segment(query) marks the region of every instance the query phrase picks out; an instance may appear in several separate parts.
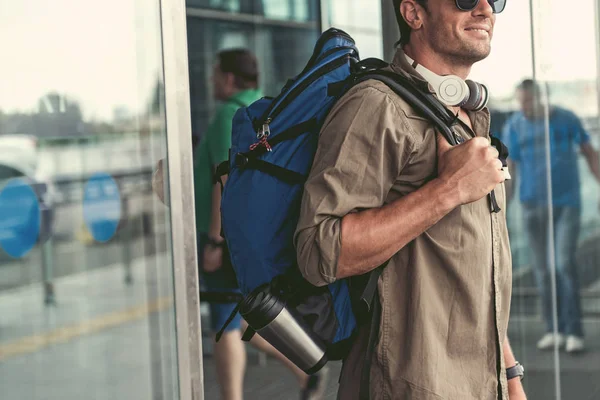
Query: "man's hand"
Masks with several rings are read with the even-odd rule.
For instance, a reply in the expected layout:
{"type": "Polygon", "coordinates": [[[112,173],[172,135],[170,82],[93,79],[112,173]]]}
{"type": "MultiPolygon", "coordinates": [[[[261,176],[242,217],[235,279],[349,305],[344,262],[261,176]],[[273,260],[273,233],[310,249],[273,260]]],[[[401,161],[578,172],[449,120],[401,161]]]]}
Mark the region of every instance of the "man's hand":
{"type": "Polygon", "coordinates": [[[438,134],[437,138],[438,150],[438,179],[446,184],[456,196],[454,200],[457,205],[467,204],[479,200],[489,193],[500,183],[504,182],[505,176],[502,170],[502,163],[498,158],[499,154],[497,150],[491,146],[488,140],[482,137],[473,138],[460,145],[451,146],[443,136],[438,134]]]}
{"type": "Polygon", "coordinates": [[[157,164],[155,172],[153,173],[152,182],[152,186],[154,193],[158,196],[162,203],[168,206],[168,198],[166,203],[165,201],[164,180],[164,159],[160,159],[157,164]]]}
{"type": "Polygon", "coordinates": [[[214,246],[210,244],[204,245],[203,258],[203,270],[206,272],[214,272],[218,270],[222,266],[223,252],[222,247],[214,246]]]}

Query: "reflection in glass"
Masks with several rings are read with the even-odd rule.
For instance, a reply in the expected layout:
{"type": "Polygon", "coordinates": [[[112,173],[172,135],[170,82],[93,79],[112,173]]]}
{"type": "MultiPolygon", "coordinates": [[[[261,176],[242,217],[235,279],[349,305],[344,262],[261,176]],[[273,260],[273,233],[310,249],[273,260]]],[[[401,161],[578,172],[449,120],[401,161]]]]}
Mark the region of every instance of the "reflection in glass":
{"type": "Polygon", "coordinates": [[[317,10],[318,0],[213,0],[187,0],[187,6],[202,9],[211,9],[233,13],[250,14],[263,16],[269,19],[278,20],[303,21],[313,21],[317,19],[318,14],[317,10]]]}
{"type": "Polygon", "coordinates": [[[18,2],[3,2],[0,18],[0,224],[0,382],[3,399],[77,399],[93,397],[97,399],[178,399],[172,267],[170,253],[170,227],[165,208],[151,193],[150,183],[153,164],[166,153],[159,3],[140,0],[89,2],[23,0],[18,2]]]}

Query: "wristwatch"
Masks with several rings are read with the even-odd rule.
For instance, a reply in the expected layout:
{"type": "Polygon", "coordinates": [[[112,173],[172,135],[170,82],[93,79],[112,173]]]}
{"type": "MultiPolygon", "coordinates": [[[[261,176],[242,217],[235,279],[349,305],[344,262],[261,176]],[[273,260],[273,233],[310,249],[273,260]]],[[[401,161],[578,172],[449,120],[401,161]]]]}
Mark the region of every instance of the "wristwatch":
{"type": "Polygon", "coordinates": [[[224,247],[225,243],[224,240],[217,241],[217,240],[211,237],[208,237],[207,241],[207,245],[208,244],[213,247],[216,248],[224,247]]]}
{"type": "Polygon", "coordinates": [[[521,381],[524,379],[524,367],[517,361],[515,365],[512,367],[506,369],[506,372],[507,380],[510,380],[514,378],[519,377],[521,381]]]}

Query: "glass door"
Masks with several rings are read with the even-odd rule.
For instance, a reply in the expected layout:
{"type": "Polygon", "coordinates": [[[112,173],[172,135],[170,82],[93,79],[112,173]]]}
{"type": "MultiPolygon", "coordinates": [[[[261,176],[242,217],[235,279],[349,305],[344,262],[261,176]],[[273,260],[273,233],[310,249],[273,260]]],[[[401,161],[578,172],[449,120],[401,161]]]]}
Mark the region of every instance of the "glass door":
{"type": "Polygon", "coordinates": [[[85,1],[0,0],[0,235],[0,385],[4,399],[201,399],[201,356],[195,238],[194,222],[191,183],[191,142],[184,1],[167,0],[85,1]],[[164,178],[168,208],[153,191],[152,180],[159,159],[164,159],[164,178]]]}

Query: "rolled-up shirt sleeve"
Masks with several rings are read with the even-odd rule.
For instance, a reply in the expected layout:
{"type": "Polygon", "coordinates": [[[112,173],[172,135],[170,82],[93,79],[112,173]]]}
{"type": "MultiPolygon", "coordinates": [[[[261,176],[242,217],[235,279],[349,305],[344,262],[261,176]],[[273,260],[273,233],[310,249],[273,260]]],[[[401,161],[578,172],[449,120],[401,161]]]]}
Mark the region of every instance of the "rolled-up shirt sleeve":
{"type": "Polygon", "coordinates": [[[341,222],[343,217],[349,213],[383,206],[390,190],[415,149],[414,133],[408,124],[406,115],[392,98],[395,94],[373,84],[369,87],[369,81],[352,89],[336,103],[325,122],[320,134],[318,147],[312,167],[304,189],[299,220],[294,238],[299,268],[305,278],[314,285],[321,286],[336,281],[338,259],[341,248],[341,222]]]}

